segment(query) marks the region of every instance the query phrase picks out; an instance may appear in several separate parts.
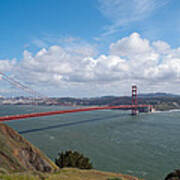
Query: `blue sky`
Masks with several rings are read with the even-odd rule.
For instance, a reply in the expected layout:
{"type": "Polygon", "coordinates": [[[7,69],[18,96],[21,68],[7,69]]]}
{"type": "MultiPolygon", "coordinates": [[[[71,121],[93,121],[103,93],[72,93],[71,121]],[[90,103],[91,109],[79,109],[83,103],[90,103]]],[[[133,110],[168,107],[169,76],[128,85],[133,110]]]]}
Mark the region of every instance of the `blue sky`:
{"type": "Polygon", "coordinates": [[[101,32],[101,27],[105,26],[106,20],[100,13],[97,8],[99,4],[95,1],[89,0],[79,0],[77,1],[73,0],[69,1],[65,0],[29,0],[31,1],[18,0],[14,1],[10,0],[4,0],[0,2],[0,32],[1,36],[0,47],[1,57],[4,58],[15,57],[20,56],[27,44],[31,46],[32,41],[40,38],[44,38],[49,35],[50,36],[60,37],[69,36],[76,37],[84,39],[88,41],[93,41],[93,38],[101,32]]]}
{"type": "MultiPolygon", "coordinates": [[[[112,62],[116,61],[116,65],[122,66],[118,57],[127,63],[130,61],[134,62],[138,59],[144,58],[153,56],[157,58],[156,65],[146,67],[146,72],[142,72],[141,76],[136,74],[134,77],[129,77],[129,84],[134,83],[141,85],[144,92],[155,91],[162,91],[167,85],[165,81],[162,90],[160,84],[166,78],[171,85],[176,87],[179,80],[179,70],[172,68],[180,66],[179,62],[180,32],[180,1],[178,0],[80,0],[0,0],[0,70],[8,74],[26,84],[32,84],[33,88],[39,89],[38,82],[42,85],[48,83],[50,90],[44,93],[48,95],[94,96],[108,94],[117,94],[120,89],[115,90],[110,87],[116,87],[116,83],[122,83],[121,93],[126,95],[126,87],[122,80],[125,75],[121,68],[118,70],[110,69],[112,62]],[[50,59],[42,63],[47,63],[47,68],[39,70],[34,64],[40,64],[40,57],[36,57],[38,53],[42,55],[42,59],[50,59]],[[54,79],[53,83],[48,79],[42,79],[43,74],[36,74],[39,78],[35,78],[35,72],[49,73],[54,79]],[[70,69],[67,73],[60,70],[54,70],[56,66],[61,64],[70,69]],[[149,79],[145,76],[155,68],[157,76],[153,79],[149,79]],[[96,90],[99,84],[103,85],[105,91],[94,90],[88,91],[90,83],[96,90]],[[52,91],[51,88],[56,83],[61,84],[62,92],[58,93],[58,89],[52,91]],[[82,68],[77,70],[70,67],[74,62],[82,68]],[[99,77],[106,77],[106,72],[110,74],[115,73],[117,70],[119,74],[113,75],[107,75],[107,80],[99,77]],[[80,85],[82,88],[82,92],[73,93],[80,85]],[[82,73],[87,73],[87,81],[82,78],[82,73]],[[125,46],[129,47],[132,51],[127,54],[125,46]],[[82,65],[88,58],[92,58],[87,61],[88,67],[82,65]],[[133,54],[137,49],[136,46],[143,50],[133,54]],[[24,79],[21,77],[25,74],[30,74],[24,79]],[[59,57],[64,53],[65,60],[59,57]],[[116,56],[117,60],[112,60],[112,56],[116,56]],[[143,46],[147,46],[146,52],[143,46]],[[160,49],[166,51],[166,53],[160,51],[160,49]],[[81,69],[89,69],[85,72],[81,69]],[[171,60],[166,60],[171,56],[171,60]],[[151,87],[149,90],[145,86],[151,87]],[[174,74],[177,75],[173,80],[174,74]],[[120,53],[117,51],[126,51],[120,53]],[[149,47],[146,42],[148,40],[149,47]],[[71,60],[67,59],[71,56],[71,60]],[[170,69],[166,69],[167,65],[170,69]],[[116,76],[120,76],[119,80],[116,76]],[[147,55],[147,52],[152,53],[147,55]],[[108,65],[105,64],[108,60],[108,65]],[[109,77],[112,83],[108,80],[109,77]],[[97,69],[101,66],[103,68],[97,69]],[[103,55],[105,60],[103,61],[103,55]],[[96,71],[102,71],[101,73],[96,71]]],[[[126,76],[132,75],[136,68],[126,64],[128,73],[126,76]]],[[[167,88],[167,92],[179,93],[179,89],[172,90],[167,88]]],[[[140,68],[145,63],[139,60],[140,68]]]]}
{"type": "MultiPolygon", "coordinates": [[[[61,37],[61,38],[69,36],[80,38],[87,42],[99,44],[102,50],[107,48],[106,46],[110,41],[114,41],[133,32],[139,32],[142,36],[151,40],[162,40],[168,42],[171,46],[176,47],[179,45],[180,35],[180,0],[172,0],[162,7],[155,9],[146,17],[136,21],[128,23],[117,28],[117,32],[109,35],[102,39],[105,43],[96,42],[93,38],[100,37],[105,32],[104,28],[109,25],[113,24],[114,19],[107,16],[100,11],[100,5],[102,1],[94,0],[32,0],[28,1],[20,0],[2,0],[0,3],[0,44],[0,58],[8,58],[21,57],[23,50],[27,47],[34,50],[39,49],[32,42],[37,39],[46,38],[46,36],[61,37]]],[[[125,13],[126,9],[124,9],[125,13]]]]}

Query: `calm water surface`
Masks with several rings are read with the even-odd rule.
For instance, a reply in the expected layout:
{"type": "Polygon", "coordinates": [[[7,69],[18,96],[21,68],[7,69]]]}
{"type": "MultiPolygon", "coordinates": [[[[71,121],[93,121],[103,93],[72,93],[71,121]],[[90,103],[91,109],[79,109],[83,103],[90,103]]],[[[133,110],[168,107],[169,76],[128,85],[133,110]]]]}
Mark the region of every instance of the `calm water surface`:
{"type": "MultiPolygon", "coordinates": [[[[107,171],[119,172],[136,176],[149,180],[162,180],[167,173],[175,169],[180,168],[180,111],[146,114],[141,114],[135,117],[130,116],[128,111],[108,110],[103,111],[85,112],[53,116],[37,118],[8,122],[7,124],[12,127],[20,133],[32,143],[38,147],[48,155],[53,161],[59,152],[69,149],[77,150],[83,153],[92,160],[94,168],[107,171]]],[[[47,106],[39,106],[35,107],[29,106],[0,106],[0,115],[15,114],[46,111],[52,110],[67,109],[67,107],[47,106]]]]}

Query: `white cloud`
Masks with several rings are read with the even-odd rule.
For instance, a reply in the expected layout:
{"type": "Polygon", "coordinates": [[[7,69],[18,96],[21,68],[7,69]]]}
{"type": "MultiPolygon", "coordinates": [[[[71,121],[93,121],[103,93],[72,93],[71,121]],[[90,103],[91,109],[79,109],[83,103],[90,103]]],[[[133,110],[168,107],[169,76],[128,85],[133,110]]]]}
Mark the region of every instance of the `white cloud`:
{"type": "Polygon", "coordinates": [[[129,24],[130,23],[142,20],[149,16],[154,10],[168,3],[169,0],[122,0],[98,0],[99,2],[99,9],[100,11],[104,16],[110,20],[111,23],[112,24],[105,27],[105,33],[102,35],[107,35],[112,34],[117,31],[118,31],[118,29],[129,24]]]}
{"type": "Polygon", "coordinates": [[[16,63],[16,59],[11,59],[13,60],[0,60],[0,72],[7,72],[11,71],[13,67],[14,67],[16,63]]]}
{"type": "Polygon", "coordinates": [[[120,56],[128,56],[128,57],[140,55],[145,54],[149,54],[152,50],[152,49],[149,44],[149,41],[145,39],[142,39],[138,33],[134,33],[129,36],[131,37],[127,37],[123,38],[115,43],[112,43],[110,47],[111,54],[112,54],[120,56]]]}
{"type": "Polygon", "coordinates": [[[39,39],[35,39],[32,41],[32,45],[33,43],[36,47],[41,48],[48,47],[48,43],[46,41],[39,39]]]}
{"type": "Polygon", "coordinates": [[[34,55],[28,51],[24,51],[24,56],[22,60],[17,63],[15,60],[11,61],[5,60],[0,60],[0,71],[6,72],[11,71],[11,75],[34,88],[49,95],[59,95],[63,96],[67,95],[76,96],[92,96],[112,94],[119,95],[117,94],[126,95],[130,93],[130,86],[135,83],[139,86],[141,90],[145,92],[158,91],[163,91],[167,88],[169,92],[178,93],[180,89],[177,85],[180,81],[180,48],[172,49],[166,42],[160,41],[150,42],[149,40],[142,38],[139,33],[134,33],[129,36],[121,39],[109,45],[109,54],[106,55],[102,54],[97,55],[94,46],[88,46],[84,48],[80,46],[68,47],[52,46],[47,49],[43,48],[34,55]],[[174,87],[171,90],[170,87],[174,87]]]}
{"type": "Polygon", "coordinates": [[[154,48],[155,48],[158,53],[160,53],[164,54],[169,53],[170,49],[170,47],[168,43],[161,41],[155,41],[157,42],[153,42],[152,44],[154,48]]]}
{"type": "Polygon", "coordinates": [[[33,37],[33,39],[30,44],[25,44],[24,47],[30,47],[28,46],[32,45],[39,48],[47,48],[55,44],[58,45],[60,45],[64,47],[68,45],[68,46],[72,45],[83,44],[86,46],[89,45],[80,38],[78,37],[73,37],[68,35],[64,36],[60,35],[54,35],[45,33],[43,34],[39,37],[33,37]]]}

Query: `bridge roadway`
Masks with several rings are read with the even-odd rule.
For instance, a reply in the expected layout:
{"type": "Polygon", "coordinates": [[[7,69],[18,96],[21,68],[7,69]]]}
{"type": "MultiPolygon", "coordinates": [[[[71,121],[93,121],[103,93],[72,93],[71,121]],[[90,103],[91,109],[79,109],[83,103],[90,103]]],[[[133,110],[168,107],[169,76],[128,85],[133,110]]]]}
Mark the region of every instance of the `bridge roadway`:
{"type": "Polygon", "coordinates": [[[102,110],[109,109],[130,109],[143,108],[147,107],[148,108],[152,108],[152,106],[150,105],[120,105],[118,106],[111,106],[95,107],[81,108],[77,109],[65,110],[56,111],[44,112],[33,113],[29,114],[25,114],[13,115],[0,117],[0,122],[6,121],[10,121],[14,120],[30,118],[37,117],[49,116],[54,115],[63,114],[79,112],[90,111],[102,110]]]}

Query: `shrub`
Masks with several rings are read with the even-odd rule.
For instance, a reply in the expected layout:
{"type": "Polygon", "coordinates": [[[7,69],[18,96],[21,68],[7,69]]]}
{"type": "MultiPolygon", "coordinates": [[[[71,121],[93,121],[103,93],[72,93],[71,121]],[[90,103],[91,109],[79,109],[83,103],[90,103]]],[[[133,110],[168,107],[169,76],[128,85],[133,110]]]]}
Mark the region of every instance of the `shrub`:
{"type": "Polygon", "coordinates": [[[165,180],[180,180],[180,170],[175,170],[175,171],[170,173],[166,176],[165,180]]]}
{"type": "Polygon", "coordinates": [[[58,153],[58,157],[55,160],[56,165],[60,167],[60,168],[69,167],[73,167],[81,169],[91,169],[93,168],[92,166],[92,162],[91,164],[89,158],[83,156],[83,154],[81,154],[75,151],[76,152],[74,152],[70,150],[69,150],[64,153],[65,152],[58,153]]]}

